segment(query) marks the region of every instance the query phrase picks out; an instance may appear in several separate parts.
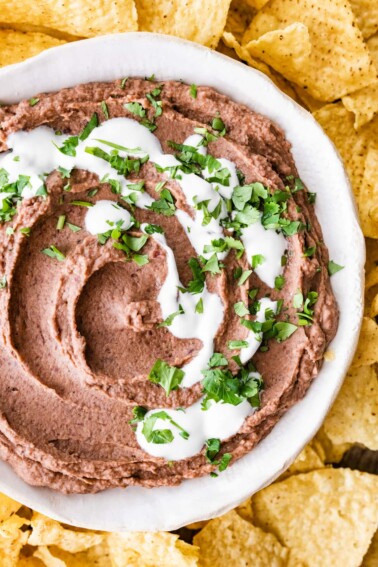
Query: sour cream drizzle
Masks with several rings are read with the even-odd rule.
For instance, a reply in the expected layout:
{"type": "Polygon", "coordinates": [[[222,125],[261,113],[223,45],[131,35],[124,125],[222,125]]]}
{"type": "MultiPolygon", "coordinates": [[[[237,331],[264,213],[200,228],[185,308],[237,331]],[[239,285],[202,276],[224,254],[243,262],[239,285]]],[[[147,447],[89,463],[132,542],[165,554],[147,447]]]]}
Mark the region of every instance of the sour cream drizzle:
{"type": "MultiPolygon", "coordinates": [[[[100,180],[112,179],[119,183],[122,195],[126,196],[135,191],[130,181],[116,172],[108,162],[86,152],[84,148],[96,146],[109,153],[109,146],[100,140],[132,149],[119,151],[120,157],[142,157],[148,155],[150,160],[162,168],[180,166],[180,162],[173,155],[164,153],[157,137],[137,121],[129,118],[115,118],[107,121],[94,129],[88,137],[76,147],[76,156],[63,155],[58,149],[70,136],[56,134],[52,129],[42,126],[28,132],[22,130],[8,136],[8,146],[12,151],[0,157],[0,167],[8,171],[10,183],[16,181],[19,175],[28,175],[30,180],[22,192],[22,198],[27,199],[36,196],[47,174],[60,167],[69,170],[82,169],[98,175],[100,180]]],[[[158,297],[164,319],[182,307],[185,313],[175,317],[168,331],[178,338],[195,338],[200,340],[203,346],[197,356],[182,368],[186,374],[180,387],[189,387],[201,379],[201,372],[206,366],[214,350],[214,338],[225,313],[220,297],[209,292],[206,286],[201,294],[204,314],[197,313],[195,308],[200,296],[179,292],[180,282],[174,256],[163,235],[157,233],[152,236],[165,251],[168,273],[158,297]]],[[[155,444],[148,442],[142,432],[143,422],[138,424],[136,434],[139,445],[149,454],[173,460],[183,459],[197,454],[209,438],[225,439],[238,431],[247,416],[255,411],[246,400],[237,406],[213,402],[207,411],[201,410],[201,400],[183,411],[161,408],[190,434],[188,439],[183,439],[178,433],[177,428],[166,420],[157,420],[155,428],[171,429],[175,440],[166,444],[155,444]]],[[[196,253],[207,258],[211,255],[204,252],[204,246],[223,236],[223,229],[219,221],[227,216],[226,199],[231,199],[233,188],[239,184],[235,163],[220,157],[219,162],[230,174],[228,187],[209,180],[212,174],[205,168],[201,177],[192,173],[182,173],[174,179],[180,186],[189,204],[194,207],[196,203],[206,201],[210,213],[219,205],[220,215],[204,225],[204,212],[200,209],[194,209],[194,217],[181,210],[176,210],[176,217],[185,231],[196,253]]],[[[275,278],[282,272],[281,259],[286,247],[285,237],[273,231],[264,229],[260,221],[242,230],[242,239],[249,262],[254,254],[264,255],[264,262],[256,268],[257,275],[269,286],[274,287],[275,278]]],[[[102,234],[116,224],[124,231],[132,226],[131,215],[113,201],[101,200],[87,210],[85,222],[86,229],[92,234],[102,234]]],[[[261,338],[250,332],[247,339],[249,345],[240,351],[241,362],[246,363],[259,347],[261,338]]],[[[194,134],[186,139],[184,144],[195,147],[199,153],[206,156],[207,148],[201,144],[203,140],[202,135],[194,134]]],[[[265,322],[265,309],[270,308],[276,311],[277,303],[263,298],[257,320],[265,322]]],[[[141,208],[149,207],[154,200],[146,193],[138,191],[136,205],[141,208]]],[[[10,197],[11,193],[0,193],[0,207],[3,199],[10,197]]],[[[146,417],[155,413],[160,410],[151,410],[146,417]]],[[[224,259],[224,253],[217,256],[224,259]]]]}

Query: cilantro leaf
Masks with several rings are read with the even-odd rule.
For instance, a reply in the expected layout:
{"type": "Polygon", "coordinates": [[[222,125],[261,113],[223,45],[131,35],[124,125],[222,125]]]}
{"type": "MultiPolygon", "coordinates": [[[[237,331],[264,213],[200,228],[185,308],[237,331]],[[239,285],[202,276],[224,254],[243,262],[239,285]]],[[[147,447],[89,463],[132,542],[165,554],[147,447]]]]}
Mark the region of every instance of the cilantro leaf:
{"type": "Polygon", "coordinates": [[[159,384],[166,391],[167,397],[172,390],[176,390],[181,383],[185,375],[184,371],[180,369],[170,365],[166,362],[160,359],[157,359],[149,374],[148,379],[155,384],[159,384]]]}
{"type": "Polygon", "coordinates": [[[331,259],[328,263],[328,272],[329,276],[331,276],[340,271],[345,268],[344,267],[344,266],[339,265],[332,260],[331,259]]]}

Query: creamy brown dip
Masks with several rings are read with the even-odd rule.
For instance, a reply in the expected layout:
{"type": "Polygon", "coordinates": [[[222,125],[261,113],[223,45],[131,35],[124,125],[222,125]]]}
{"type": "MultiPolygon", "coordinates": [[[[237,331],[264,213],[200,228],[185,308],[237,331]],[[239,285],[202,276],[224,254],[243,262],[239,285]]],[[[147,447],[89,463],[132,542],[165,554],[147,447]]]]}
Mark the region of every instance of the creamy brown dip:
{"type": "MultiPolygon", "coordinates": [[[[298,224],[292,235],[285,235],[286,252],[281,275],[274,288],[260,279],[245,250],[230,249],[225,257],[214,258],[215,270],[201,272],[209,295],[218,294],[223,312],[214,339],[213,352],[222,354],[228,365],[215,366],[222,382],[227,370],[238,376],[242,350],[234,341],[245,341],[252,331],[242,321],[254,321],[261,297],[280,305],[272,320],[272,338],[260,336],[262,347],[253,355],[250,371],[263,377],[260,406],[248,414],[236,432],[221,441],[219,452],[206,452],[205,445],[193,456],[177,460],[154,456],[140,447],[135,430],[138,414],[142,420],[146,410],[189,407],[203,397],[202,374],[190,386],[178,385],[170,392],[148,378],[157,360],[179,369],[199,355],[203,342],[196,337],[177,338],[163,322],[161,302],[158,297],[168,273],[166,249],[152,233],[139,251],[119,249],[113,245],[125,242],[115,233],[103,239],[85,229],[89,204],[111,200],[130,212],[134,223],[128,233],[133,239],[144,235],[140,222],[161,227],[168,246],[173,252],[181,285],[186,289],[194,277],[188,261],[197,257],[200,272],[209,257],[200,259],[187,231],[174,213],[170,216],[132,204],[132,197],[125,200],[107,180],[82,169],[54,171],[45,178],[46,195],[24,198],[20,184],[16,195],[3,202],[0,230],[0,329],[0,455],[26,482],[68,493],[96,492],[111,487],[171,485],[215,471],[224,454],[231,465],[251,450],[272,428],[287,409],[303,397],[320,368],[326,348],[337,330],[338,311],[327,271],[328,253],[314,209],[314,198],[300,182],[287,139],[277,124],[207,87],[193,88],[183,83],[129,79],[125,82],[85,84],[56,93],[38,95],[38,99],[0,108],[0,149],[5,157],[13,133],[47,127],[71,136],[80,134],[96,112],[99,123],[122,116],[144,123],[160,142],[164,153],[178,156],[180,151],[167,142],[181,144],[202,127],[208,155],[229,160],[237,167],[240,187],[259,182],[272,196],[277,190],[287,194],[287,209],[279,217],[298,224]],[[279,322],[297,326],[285,341],[286,327],[274,327],[279,322]],[[161,92],[145,98],[154,89],[161,92]]],[[[165,188],[172,197],[172,211],[183,210],[193,219],[195,214],[193,201],[188,200],[177,179],[148,160],[126,177],[133,185],[143,181],[146,194],[160,201],[165,188]]],[[[230,197],[223,205],[229,207],[223,235],[238,240],[243,227],[231,226],[237,212],[230,197]]],[[[205,310],[201,316],[209,323],[216,314],[205,310]]],[[[242,403],[250,404],[246,394],[242,403]]]]}

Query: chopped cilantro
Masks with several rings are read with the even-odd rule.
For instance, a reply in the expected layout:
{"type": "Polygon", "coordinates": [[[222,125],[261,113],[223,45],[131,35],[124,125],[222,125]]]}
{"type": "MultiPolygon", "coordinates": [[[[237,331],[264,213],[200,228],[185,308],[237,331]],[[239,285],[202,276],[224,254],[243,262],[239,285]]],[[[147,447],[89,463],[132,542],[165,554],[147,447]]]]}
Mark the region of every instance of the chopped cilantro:
{"type": "Polygon", "coordinates": [[[50,245],[49,247],[42,250],[41,252],[51,258],[55,259],[59,261],[63,261],[65,260],[65,256],[58,248],[53,245],[50,245]]]}
{"type": "Polygon", "coordinates": [[[101,108],[104,116],[106,120],[108,120],[110,116],[109,117],[109,112],[108,107],[105,101],[102,101],[101,104],[101,108]]]}
{"type": "Polygon", "coordinates": [[[133,418],[128,422],[131,424],[136,424],[139,422],[143,421],[144,418],[147,412],[147,409],[141,406],[135,406],[132,411],[133,418]]]}
{"type": "Polygon", "coordinates": [[[279,291],[280,290],[282,290],[285,284],[285,280],[284,276],[280,275],[275,278],[275,289],[279,291]]]}
{"type": "Polygon", "coordinates": [[[3,275],[0,279],[0,289],[3,289],[7,287],[7,279],[6,275],[3,275]]]}
{"type": "Polygon", "coordinates": [[[202,271],[207,272],[207,271],[214,275],[221,273],[220,265],[216,254],[213,254],[205,263],[202,269],[202,271]]]}
{"type": "Polygon", "coordinates": [[[242,301],[241,301],[234,304],[234,310],[236,314],[240,317],[242,317],[249,314],[249,310],[242,301]]]}
{"type": "Polygon", "coordinates": [[[161,226],[153,224],[147,224],[144,228],[144,232],[145,232],[150,235],[157,233],[163,234],[164,232],[163,228],[161,226]]]}
{"type": "Polygon", "coordinates": [[[328,274],[331,276],[340,271],[345,268],[344,267],[344,266],[339,265],[332,260],[331,259],[328,263],[328,274]]]}
{"type": "Polygon", "coordinates": [[[230,340],[232,341],[228,341],[227,345],[230,350],[235,350],[244,348],[248,347],[248,342],[244,340],[230,340]]]}
{"type": "Polygon", "coordinates": [[[208,365],[210,368],[220,366],[226,366],[228,365],[228,361],[222,353],[213,353],[213,354],[210,359],[208,365]]]}
{"type": "Polygon", "coordinates": [[[179,430],[179,435],[186,440],[190,437],[189,433],[183,429],[180,425],[171,418],[167,412],[163,411],[159,411],[150,415],[144,419],[144,425],[143,423],[142,433],[145,437],[147,441],[156,444],[164,444],[172,442],[174,438],[172,431],[168,429],[159,429],[155,430],[153,429],[158,419],[164,420],[168,422],[179,430]]]}
{"type": "Polygon", "coordinates": [[[77,206],[87,207],[91,207],[94,206],[93,203],[85,201],[77,200],[72,200],[70,204],[77,206]]]}
{"type": "Polygon", "coordinates": [[[58,218],[57,224],[56,226],[57,230],[62,230],[64,227],[66,219],[65,215],[60,215],[58,218]]]}
{"type": "Polygon", "coordinates": [[[226,128],[224,123],[222,119],[218,116],[213,119],[211,124],[212,128],[218,132],[220,132],[220,135],[223,136],[226,132],[226,128]]]}
{"type": "Polygon", "coordinates": [[[246,270],[245,272],[244,270],[240,276],[238,283],[238,286],[240,286],[244,284],[252,273],[252,270],[246,270]]]}
{"type": "Polygon", "coordinates": [[[312,257],[315,253],[316,249],[316,245],[314,245],[314,246],[306,248],[304,251],[303,256],[306,257],[312,257]]]}
{"type": "Polygon", "coordinates": [[[260,254],[257,254],[252,256],[251,263],[252,268],[254,271],[257,267],[265,262],[265,258],[264,256],[260,254]]]}
{"type": "Polygon", "coordinates": [[[161,214],[165,216],[169,217],[174,215],[176,211],[175,202],[173,197],[171,193],[168,189],[162,189],[160,193],[160,199],[153,201],[151,205],[148,208],[154,212],[161,214]]]}
{"type": "Polygon", "coordinates": [[[195,99],[197,98],[197,86],[195,84],[191,84],[190,89],[190,96],[195,99]]]}
{"type": "Polygon", "coordinates": [[[67,222],[67,225],[70,230],[75,233],[76,232],[80,231],[81,229],[82,228],[78,226],[71,223],[67,222]]]}
{"type": "Polygon", "coordinates": [[[191,270],[193,275],[193,279],[188,283],[187,289],[191,294],[195,294],[203,292],[205,280],[205,276],[197,259],[195,258],[189,258],[188,264],[191,270]]]}
{"type": "Polygon", "coordinates": [[[275,337],[277,341],[278,342],[282,342],[286,340],[297,330],[297,326],[293,324],[286,322],[280,322],[282,321],[275,323],[275,329],[277,333],[275,337]]]}
{"type": "Polygon", "coordinates": [[[205,445],[206,443],[206,449],[205,454],[206,458],[209,463],[214,463],[214,460],[216,456],[219,452],[220,451],[221,443],[220,439],[215,438],[211,438],[206,440],[205,445]]]}
{"type": "Polygon", "coordinates": [[[129,102],[131,103],[126,103],[124,106],[128,111],[137,116],[142,117],[142,118],[146,116],[146,111],[142,105],[138,102],[129,102]]]}
{"type": "Polygon", "coordinates": [[[29,236],[31,231],[31,228],[29,227],[22,227],[24,228],[20,228],[19,232],[24,235],[29,236]]]}
{"type": "Polygon", "coordinates": [[[204,409],[208,409],[210,400],[217,402],[228,403],[234,405],[239,405],[242,401],[247,400],[252,404],[258,404],[258,397],[263,385],[261,378],[251,375],[247,369],[241,368],[238,374],[235,377],[230,370],[223,370],[219,368],[211,368],[202,371],[204,377],[202,384],[205,396],[202,405],[204,409]]]}
{"type": "Polygon", "coordinates": [[[167,397],[172,390],[176,390],[181,383],[185,375],[184,371],[180,369],[170,365],[166,362],[160,359],[157,359],[149,374],[148,379],[155,384],[159,384],[166,391],[167,397]]]}
{"type": "Polygon", "coordinates": [[[199,314],[202,314],[204,312],[203,301],[202,296],[197,303],[195,307],[195,312],[199,314]]]}
{"type": "Polygon", "coordinates": [[[164,327],[172,325],[173,322],[176,317],[180,315],[185,313],[185,312],[181,305],[179,305],[179,309],[175,312],[169,315],[163,322],[158,325],[158,327],[164,327]]]}
{"type": "Polygon", "coordinates": [[[218,468],[219,472],[222,472],[227,469],[228,466],[232,458],[232,454],[230,453],[225,453],[221,458],[218,468]]]}
{"type": "Polygon", "coordinates": [[[30,106],[32,107],[36,105],[41,100],[38,98],[31,98],[30,100],[29,98],[29,102],[28,100],[30,106]]]}
{"type": "Polygon", "coordinates": [[[62,179],[69,178],[70,178],[71,174],[71,170],[69,170],[61,166],[60,165],[57,169],[58,171],[61,175],[62,179]]]}

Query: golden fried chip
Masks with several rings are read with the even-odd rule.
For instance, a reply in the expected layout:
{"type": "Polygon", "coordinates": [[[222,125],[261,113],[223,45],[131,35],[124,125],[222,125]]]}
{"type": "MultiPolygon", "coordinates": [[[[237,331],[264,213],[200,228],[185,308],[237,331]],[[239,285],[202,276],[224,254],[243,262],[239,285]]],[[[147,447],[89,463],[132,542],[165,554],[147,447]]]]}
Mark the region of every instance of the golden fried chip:
{"type": "Polygon", "coordinates": [[[36,558],[41,560],[46,567],[68,567],[65,561],[61,559],[54,556],[49,548],[44,546],[39,546],[33,555],[36,558]]]}
{"type": "Polygon", "coordinates": [[[21,506],[22,505],[5,495],[0,493],[0,523],[5,520],[9,518],[14,512],[18,511],[21,506]]]}
{"type": "Polygon", "coordinates": [[[28,540],[29,545],[38,546],[46,546],[55,545],[68,552],[76,553],[87,549],[102,542],[104,536],[89,531],[83,532],[66,529],[58,522],[48,518],[34,511],[31,522],[32,531],[28,540]]]}
{"type": "Polygon", "coordinates": [[[260,567],[273,566],[278,567],[287,565],[288,550],[282,546],[272,534],[266,533],[240,517],[234,510],[209,522],[204,529],[195,536],[193,542],[200,547],[200,557],[199,566],[204,567],[225,567],[250,565],[254,567],[260,567]]]}
{"type": "Polygon", "coordinates": [[[253,8],[257,10],[259,10],[270,0],[246,0],[249,5],[253,8]]]}
{"type": "Polygon", "coordinates": [[[357,23],[364,37],[368,38],[378,31],[378,3],[374,0],[350,0],[350,3],[357,20],[357,23]]]}
{"type": "Polygon", "coordinates": [[[179,540],[177,535],[165,532],[161,532],[151,533],[145,532],[125,533],[110,533],[108,537],[108,542],[112,560],[115,567],[130,567],[135,565],[135,567],[196,567],[199,553],[198,548],[179,540]]]}
{"type": "Polygon", "coordinates": [[[248,1],[238,0],[233,0],[228,13],[225,27],[225,31],[233,34],[239,43],[240,43],[242,37],[250,23],[254,14],[254,11],[248,3],[248,1]]]}
{"type": "Polygon", "coordinates": [[[336,104],[329,104],[314,112],[314,116],[334,143],[340,154],[350,178],[355,195],[357,197],[361,187],[364,171],[367,149],[367,139],[363,132],[357,133],[354,128],[354,114],[346,110],[341,102],[336,104]]]}
{"type": "Polygon", "coordinates": [[[249,66],[254,68],[268,76],[276,85],[283,92],[295,100],[297,100],[295,92],[289,83],[280,75],[270,68],[264,63],[253,58],[245,48],[240,45],[240,44],[232,34],[228,32],[223,32],[222,40],[227,47],[234,49],[237,55],[240,60],[246,62],[249,66]]]}
{"type": "Polygon", "coordinates": [[[27,541],[28,534],[20,529],[28,521],[21,518],[15,514],[11,516],[0,524],[0,563],[1,567],[14,567],[17,563],[19,557],[20,551],[27,541]]]}
{"type": "MultiPolygon", "coordinates": [[[[320,0],[316,2],[309,0],[272,0],[255,16],[243,38],[243,45],[258,39],[269,32],[279,30],[284,34],[284,28],[296,23],[302,24],[308,28],[311,46],[311,52],[305,60],[299,46],[293,53],[291,70],[287,61],[285,67],[286,74],[281,70],[282,58],[279,51],[279,44],[274,50],[274,54],[261,52],[260,57],[288,79],[307,89],[310,95],[321,101],[331,101],[362,88],[374,82],[376,73],[370,54],[363,40],[361,33],[355,24],[354,16],[348,3],[343,0],[320,0]],[[298,48],[303,65],[299,65],[295,57],[298,53],[298,48]]],[[[298,42],[303,41],[304,34],[302,28],[297,28],[298,42]]]]}
{"type": "Polygon", "coordinates": [[[307,90],[294,84],[292,86],[296,94],[302,105],[306,108],[311,112],[313,112],[321,108],[324,104],[323,102],[319,101],[308,94],[307,90]]]}
{"type": "Polygon", "coordinates": [[[378,34],[372,37],[367,41],[367,45],[376,68],[378,69],[378,34]]]}
{"type": "Polygon", "coordinates": [[[373,364],[378,362],[378,325],[374,320],[368,317],[364,317],[361,330],[358,346],[352,363],[352,368],[355,368],[373,364]]]}
{"type": "MultiPolygon", "coordinates": [[[[104,535],[104,541],[102,544],[94,546],[82,552],[73,554],[54,546],[49,547],[50,554],[54,558],[49,557],[50,561],[58,560],[63,561],[67,567],[112,567],[112,563],[111,554],[104,535]]],[[[139,566],[143,567],[143,565],[139,566]]]]}
{"type": "Polygon", "coordinates": [[[198,521],[187,525],[186,527],[191,530],[196,531],[197,531],[203,528],[208,522],[206,521],[198,521]]]}
{"type": "Polygon", "coordinates": [[[45,34],[32,32],[23,32],[11,30],[4,30],[0,29],[0,42],[1,46],[0,55],[0,67],[3,66],[19,62],[36,55],[42,51],[49,48],[64,44],[66,42],[45,34]]]}
{"type": "Polygon", "coordinates": [[[36,557],[30,556],[23,556],[21,551],[21,554],[16,564],[16,567],[45,567],[45,563],[41,560],[36,557]]]}
{"type": "Polygon", "coordinates": [[[281,482],[273,484],[254,495],[252,500],[255,523],[264,530],[273,533],[282,543],[293,551],[297,560],[312,567],[338,565],[359,566],[366,552],[376,528],[378,520],[378,502],[376,495],[378,488],[378,476],[347,469],[335,469],[329,468],[293,476],[281,482]]]}
{"type": "Polygon", "coordinates": [[[316,469],[320,469],[324,467],[324,462],[320,458],[316,451],[315,451],[310,444],[305,447],[292,464],[279,478],[278,481],[280,481],[290,476],[311,471],[316,469]]]}
{"type": "Polygon", "coordinates": [[[20,2],[9,2],[5,0],[0,0],[0,17],[1,23],[6,24],[10,27],[14,24],[30,24],[58,30],[73,35],[81,37],[89,37],[109,33],[133,31],[138,30],[137,19],[137,14],[133,0],[124,0],[120,2],[109,2],[105,0],[93,0],[89,3],[85,0],[78,0],[67,2],[58,2],[54,0],[24,0],[20,2]]]}
{"type": "Polygon", "coordinates": [[[378,78],[374,83],[342,98],[342,101],[347,110],[353,112],[355,115],[355,120],[354,125],[357,130],[372,120],[372,119],[378,111],[378,78]]]}
{"type": "Polygon", "coordinates": [[[244,46],[250,54],[258,59],[262,60],[285,76],[290,81],[295,82],[301,69],[306,66],[311,53],[312,47],[308,30],[306,26],[300,23],[294,23],[284,29],[275,30],[265,33],[257,39],[250,42],[244,46]]]}
{"type": "Polygon", "coordinates": [[[365,163],[364,174],[361,188],[357,200],[363,232],[367,237],[378,238],[378,128],[376,134],[376,144],[369,143],[365,163]]]}
{"type": "Polygon", "coordinates": [[[378,450],[378,380],[376,372],[373,366],[363,366],[349,370],[339,394],[323,425],[324,431],[333,445],[343,445],[342,454],[354,443],[360,443],[372,450],[378,450]]]}
{"type": "Polygon", "coordinates": [[[253,523],[253,518],[252,505],[251,498],[248,498],[247,500],[235,508],[235,510],[238,514],[240,516],[245,520],[251,523],[253,523]]]}
{"type": "Polygon", "coordinates": [[[371,543],[367,553],[363,559],[363,561],[361,565],[361,567],[377,567],[378,563],[378,531],[377,531],[374,536],[371,543]]]}
{"type": "Polygon", "coordinates": [[[159,2],[154,2],[150,0],[136,0],[139,25],[140,31],[146,31],[164,33],[173,35],[199,43],[211,47],[216,47],[224,29],[230,4],[230,0],[192,0],[190,3],[185,0],[162,0],[159,2]]]}

